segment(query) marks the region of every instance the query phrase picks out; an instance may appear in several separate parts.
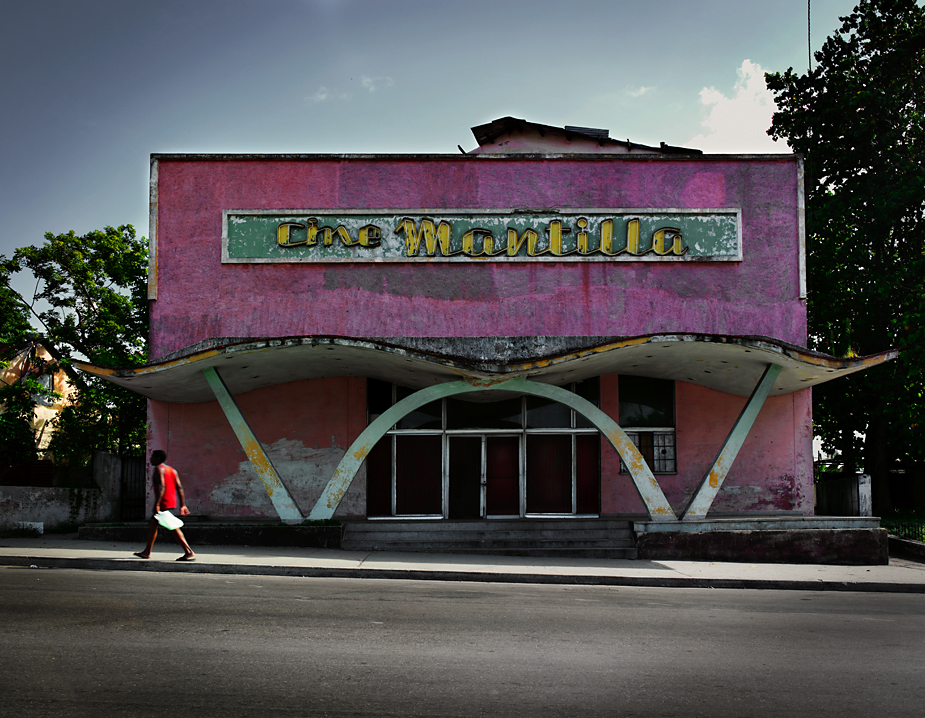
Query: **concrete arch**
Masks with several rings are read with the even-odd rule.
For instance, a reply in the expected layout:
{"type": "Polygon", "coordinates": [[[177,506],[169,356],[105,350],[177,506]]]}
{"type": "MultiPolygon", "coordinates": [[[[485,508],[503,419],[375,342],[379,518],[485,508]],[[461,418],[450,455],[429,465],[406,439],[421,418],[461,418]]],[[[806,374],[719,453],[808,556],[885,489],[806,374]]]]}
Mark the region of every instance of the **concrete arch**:
{"type": "Polygon", "coordinates": [[[318,520],[331,518],[363,462],[376,443],[402,418],[412,411],[435,400],[454,395],[478,391],[503,390],[547,398],[561,403],[579,412],[597,427],[621,457],[652,521],[676,521],[676,517],[650,469],[640,453],[617,423],[604,412],[583,398],[561,387],[529,381],[523,377],[488,385],[477,384],[464,381],[448,382],[423,389],[398,402],[372,422],[351,445],[309,515],[309,519],[318,520]]]}

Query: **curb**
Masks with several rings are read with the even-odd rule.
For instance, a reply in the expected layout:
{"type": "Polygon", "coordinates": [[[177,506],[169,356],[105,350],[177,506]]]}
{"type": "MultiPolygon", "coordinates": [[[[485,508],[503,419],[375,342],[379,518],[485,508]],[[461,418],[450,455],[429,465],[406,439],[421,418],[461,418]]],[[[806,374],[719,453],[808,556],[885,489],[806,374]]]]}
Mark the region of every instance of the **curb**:
{"type": "Polygon", "coordinates": [[[284,566],[265,566],[205,563],[179,563],[172,561],[117,559],[40,557],[0,557],[0,566],[97,570],[117,570],[151,572],[322,578],[384,579],[554,585],[586,585],[655,588],[695,588],[902,593],[925,594],[925,584],[903,583],[750,579],[728,579],[612,576],[481,572],[403,569],[328,568],[284,566]]]}

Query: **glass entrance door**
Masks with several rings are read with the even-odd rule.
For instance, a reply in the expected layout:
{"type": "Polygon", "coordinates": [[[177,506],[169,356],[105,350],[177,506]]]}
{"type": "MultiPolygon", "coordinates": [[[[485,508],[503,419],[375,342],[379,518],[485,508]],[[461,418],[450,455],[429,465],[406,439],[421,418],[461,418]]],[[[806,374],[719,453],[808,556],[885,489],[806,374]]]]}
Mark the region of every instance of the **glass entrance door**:
{"type": "Polygon", "coordinates": [[[520,486],[521,480],[520,436],[474,435],[452,436],[448,438],[448,517],[452,519],[471,519],[487,517],[518,517],[520,513],[520,486]]]}
{"type": "Polygon", "coordinates": [[[483,436],[450,436],[448,440],[448,518],[453,519],[477,519],[482,517],[482,450],[483,436]]]}
{"type": "Polygon", "coordinates": [[[521,460],[520,451],[520,436],[486,436],[486,516],[491,517],[518,517],[520,513],[521,460]]]}
{"type": "MultiPolygon", "coordinates": [[[[587,516],[598,515],[600,504],[600,434],[586,419],[564,405],[537,397],[505,396],[497,400],[480,402],[451,398],[432,402],[404,416],[370,452],[367,462],[367,515],[372,518],[440,518],[459,519],[587,516]]],[[[412,391],[370,380],[369,413],[370,421],[412,391]]],[[[598,404],[597,380],[590,380],[571,386],[580,395],[598,404]]]]}

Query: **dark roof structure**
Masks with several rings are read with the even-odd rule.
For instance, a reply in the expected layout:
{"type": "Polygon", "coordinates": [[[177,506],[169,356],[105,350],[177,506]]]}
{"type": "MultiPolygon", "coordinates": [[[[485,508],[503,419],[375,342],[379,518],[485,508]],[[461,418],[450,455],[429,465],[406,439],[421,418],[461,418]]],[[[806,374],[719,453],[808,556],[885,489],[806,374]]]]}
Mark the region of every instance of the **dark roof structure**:
{"type": "Polygon", "coordinates": [[[503,136],[518,133],[536,133],[542,136],[562,137],[567,140],[580,139],[595,141],[602,147],[612,146],[626,152],[645,152],[661,154],[703,155],[701,150],[668,145],[662,142],[658,148],[625,140],[617,140],[609,137],[609,130],[572,126],[558,127],[541,124],[507,116],[482,125],[472,127],[471,130],[480,147],[492,144],[503,136]]]}

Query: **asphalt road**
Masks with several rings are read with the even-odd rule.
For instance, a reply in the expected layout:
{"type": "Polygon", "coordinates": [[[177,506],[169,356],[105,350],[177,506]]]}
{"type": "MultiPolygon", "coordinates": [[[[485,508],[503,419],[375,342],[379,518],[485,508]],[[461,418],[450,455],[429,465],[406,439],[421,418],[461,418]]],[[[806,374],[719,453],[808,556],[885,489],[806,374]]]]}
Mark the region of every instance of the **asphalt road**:
{"type": "Polygon", "coordinates": [[[381,716],[840,716],[925,716],[925,595],[899,594],[519,585],[0,568],[0,716],[381,716]]]}

